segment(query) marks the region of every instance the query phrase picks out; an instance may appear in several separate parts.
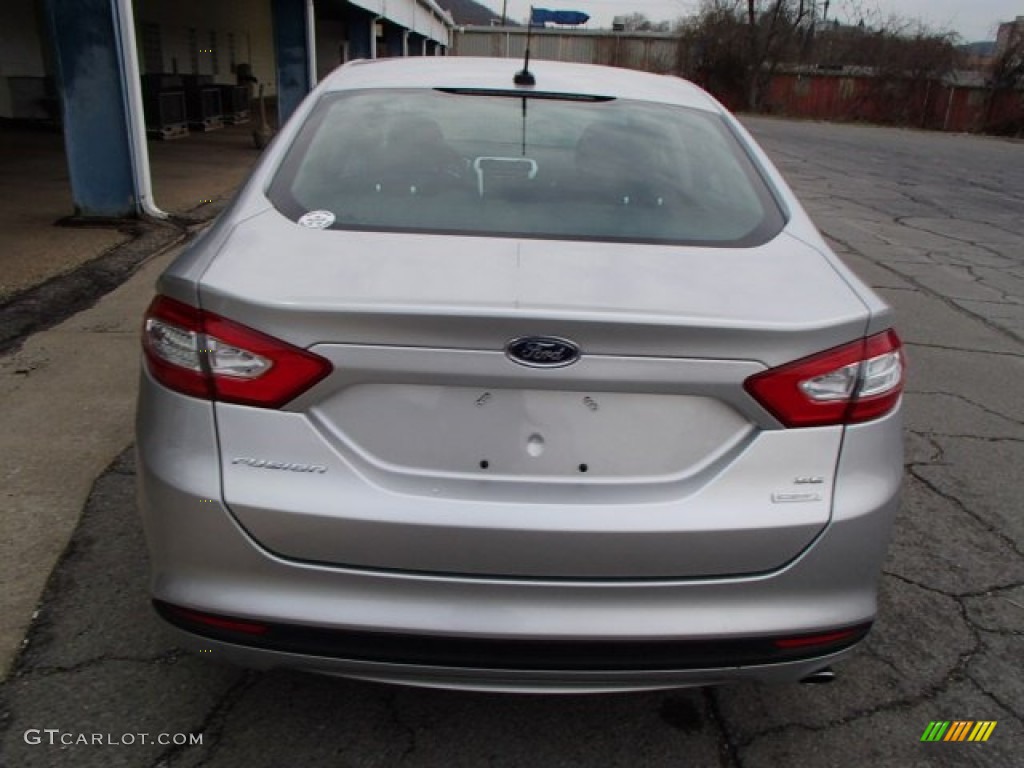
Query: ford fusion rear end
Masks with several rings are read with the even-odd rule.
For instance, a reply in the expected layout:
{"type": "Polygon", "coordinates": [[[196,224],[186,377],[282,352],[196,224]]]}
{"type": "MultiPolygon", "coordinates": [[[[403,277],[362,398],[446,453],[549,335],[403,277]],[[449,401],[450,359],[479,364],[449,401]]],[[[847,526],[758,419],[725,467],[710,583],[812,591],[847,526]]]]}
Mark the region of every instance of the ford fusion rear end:
{"type": "Polygon", "coordinates": [[[902,350],[887,308],[834,258],[760,151],[713,101],[683,81],[573,65],[537,64],[537,90],[515,88],[508,62],[449,60],[412,67],[402,62],[345,67],[306,102],[221,222],[165,273],[143,329],[146,363],[139,403],[140,500],[152,557],[154,598],[161,615],[204,646],[237,661],[416,684],[513,690],[606,690],[693,685],[743,679],[796,680],[843,657],[868,631],[901,473],[902,350]]]}

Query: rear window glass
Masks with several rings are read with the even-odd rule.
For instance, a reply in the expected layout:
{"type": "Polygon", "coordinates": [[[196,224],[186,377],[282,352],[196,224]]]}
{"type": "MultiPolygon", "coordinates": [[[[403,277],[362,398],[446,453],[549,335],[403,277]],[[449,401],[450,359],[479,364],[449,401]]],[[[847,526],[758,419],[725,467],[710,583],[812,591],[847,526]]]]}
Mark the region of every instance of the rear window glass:
{"type": "Polygon", "coordinates": [[[756,245],[773,238],[785,223],[781,212],[750,158],[720,117],[697,110],[637,101],[421,90],[388,90],[335,93],[323,96],[289,150],[268,191],[273,204],[294,221],[313,211],[328,211],[332,229],[341,229],[736,246],[756,245]]]}

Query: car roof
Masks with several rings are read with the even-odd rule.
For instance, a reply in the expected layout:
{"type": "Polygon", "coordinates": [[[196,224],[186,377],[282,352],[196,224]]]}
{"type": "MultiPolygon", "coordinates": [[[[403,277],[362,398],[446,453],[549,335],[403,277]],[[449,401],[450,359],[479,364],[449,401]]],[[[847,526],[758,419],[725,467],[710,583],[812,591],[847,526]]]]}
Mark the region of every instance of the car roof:
{"type": "Polygon", "coordinates": [[[681,78],[613,67],[542,60],[531,60],[530,69],[536,80],[536,86],[515,86],[512,77],[523,68],[523,60],[510,58],[445,57],[416,57],[353,61],[335,70],[322,84],[322,91],[337,91],[374,88],[452,88],[498,90],[512,92],[541,92],[631,99],[677,105],[716,112],[722,109],[708,94],[693,84],[681,78]]]}

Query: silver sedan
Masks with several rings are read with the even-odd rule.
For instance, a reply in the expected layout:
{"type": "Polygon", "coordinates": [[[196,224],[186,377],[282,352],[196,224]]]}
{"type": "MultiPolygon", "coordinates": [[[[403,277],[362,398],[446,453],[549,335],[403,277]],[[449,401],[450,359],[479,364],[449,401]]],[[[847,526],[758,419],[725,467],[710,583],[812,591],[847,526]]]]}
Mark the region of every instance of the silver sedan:
{"type": "Polygon", "coordinates": [[[903,356],[890,309],[834,256],[776,170],[739,123],[705,92],[681,79],[585,65],[535,61],[529,81],[511,59],[432,58],[351,63],[339,69],[302,102],[225,214],[162,275],[144,326],[144,367],[137,416],[140,505],[151,556],[153,605],[189,645],[236,662],[419,685],[511,691],[604,691],[805,679],[848,655],[869,631],[901,477],[903,356]]]}

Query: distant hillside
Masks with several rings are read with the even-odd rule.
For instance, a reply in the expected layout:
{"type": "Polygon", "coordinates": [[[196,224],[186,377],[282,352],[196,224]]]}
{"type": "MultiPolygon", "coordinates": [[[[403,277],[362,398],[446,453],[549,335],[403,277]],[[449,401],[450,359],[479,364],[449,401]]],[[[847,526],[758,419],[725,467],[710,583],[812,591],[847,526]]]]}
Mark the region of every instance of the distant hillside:
{"type": "MultiPolygon", "coordinates": [[[[438,0],[438,4],[443,8],[450,11],[457,25],[479,25],[486,26],[491,24],[492,20],[500,20],[501,14],[501,0],[492,0],[492,4],[496,5],[499,10],[495,10],[490,7],[474,0],[438,0]]],[[[519,26],[515,22],[508,21],[510,26],[519,26]]]]}
{"type": "Polygon", "coordinates": [[[969,55],[980,56],[984,57],[994,55],[996,47],[996,41],[979,41],[958,46],[958,49],[969,55]]]}

